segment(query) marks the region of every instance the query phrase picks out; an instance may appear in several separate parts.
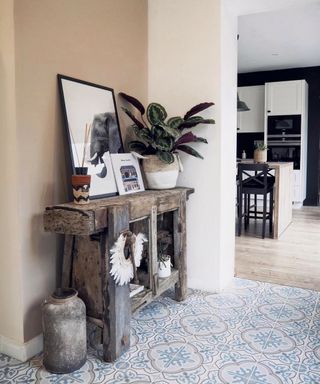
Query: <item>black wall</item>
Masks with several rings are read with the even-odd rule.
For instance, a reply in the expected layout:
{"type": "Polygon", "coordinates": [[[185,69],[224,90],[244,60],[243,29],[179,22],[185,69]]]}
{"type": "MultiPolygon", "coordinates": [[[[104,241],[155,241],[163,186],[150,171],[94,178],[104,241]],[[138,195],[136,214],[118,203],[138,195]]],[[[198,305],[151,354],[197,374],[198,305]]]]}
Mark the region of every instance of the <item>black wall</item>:
{"type": "Polygon", "coordinates": [[[315,67],[311,67],[287,69],[283,70],[257,72],[238,74],[238,86],[246,86],[261,85],[267,82],[298,80],[305,79],[309,86],[308,136],[307,172],[307,196],[304,205],[318,205],[319,187],[319,170],[320,156],[319,146],[320,140],[320,66],[315,67]]]}
{"type": "Polygon", "coordinates": [[[254,145],[256,140],[257,141],[264,141],[264,133],[262,132],[253,132],[243,133],[245,132],[239,133],[238,131],[237,136],[237,158],[241,158],[242,156],[242,151],[245,150],[247,159],[252,159],[255,147],[254,145]]]}

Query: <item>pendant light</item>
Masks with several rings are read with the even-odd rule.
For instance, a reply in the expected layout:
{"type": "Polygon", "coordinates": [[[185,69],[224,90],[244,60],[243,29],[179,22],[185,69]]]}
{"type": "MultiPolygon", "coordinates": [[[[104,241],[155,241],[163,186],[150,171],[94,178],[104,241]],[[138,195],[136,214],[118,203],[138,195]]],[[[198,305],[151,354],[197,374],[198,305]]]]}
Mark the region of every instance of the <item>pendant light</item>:
{"type": "Polygon", "coordinates": [[[250,109],[245,102],[240,100],[238,93],[237,94],[237,111],[240,112],[249,111],[250,109]]]}

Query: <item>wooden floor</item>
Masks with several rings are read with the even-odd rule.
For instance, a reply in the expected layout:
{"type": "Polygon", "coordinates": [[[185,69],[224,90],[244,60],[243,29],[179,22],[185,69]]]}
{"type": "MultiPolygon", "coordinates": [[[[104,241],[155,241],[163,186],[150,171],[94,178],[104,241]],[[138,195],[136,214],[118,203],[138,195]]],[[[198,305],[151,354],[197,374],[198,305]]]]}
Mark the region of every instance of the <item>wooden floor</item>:
{"type": "Polygon", "coordinates": [[[305,207],[293,211],[293,222],[278,240],[269,238],[261,239],[260,234],[260,224],[255,225],[253,220],[248,231],[240,237],[236,237],[236,259],[235,268],[237,277],[311,289],[320,291],[320,207],[305,207]]]}

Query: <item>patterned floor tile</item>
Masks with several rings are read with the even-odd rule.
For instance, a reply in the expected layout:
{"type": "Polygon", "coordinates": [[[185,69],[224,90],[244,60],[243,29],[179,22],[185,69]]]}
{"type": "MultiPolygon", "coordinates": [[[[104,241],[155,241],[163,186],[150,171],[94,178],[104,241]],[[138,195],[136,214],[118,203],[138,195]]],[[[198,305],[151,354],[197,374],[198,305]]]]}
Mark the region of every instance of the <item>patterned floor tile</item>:
{"type": "Polygon", "coordinates": [[[306,348],[305,352],[301,359],[299,373],[298,378],[296,384],[313,384],[320,383],[320,355],[318,349],[313,349],[306,348]]]}
{"type": "Polygon", "coordinates": [[[234,279],[233,283],[221,293],[216,294],[194,290],[189,290],[187,299],[183,302],[175,302],[173,289],[169,291],[134,315],[131,324],[131,349],[112,364],[104,362],[102,358],[101,331],[91,326],[88,327],[89,350],[87,363],[79,370],[67,375],[55,375],[48,372],[42,366],[41,356],[37,356],[28,362],[23,364],[0,353],[0,384],[29,384],[33,383],[68,384],[82,383],[89,384],[125,384],[129,383],[180,384],[320,384],[320,310],[319,293],[307,290],[240,279],[234,279]]]}

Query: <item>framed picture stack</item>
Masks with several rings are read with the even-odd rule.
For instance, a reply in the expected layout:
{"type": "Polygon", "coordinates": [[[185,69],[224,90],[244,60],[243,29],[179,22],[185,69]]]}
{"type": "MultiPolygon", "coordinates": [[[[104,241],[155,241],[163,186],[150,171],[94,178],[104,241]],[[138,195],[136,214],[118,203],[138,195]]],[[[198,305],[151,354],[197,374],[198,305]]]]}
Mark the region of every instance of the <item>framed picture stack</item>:
{"type": "Polygon", "coordinates": [[[144,191],[144,185],[138,160],[130,153],[123,153],[123,147],[114,93],[112,88],[58,74],[58,81],[71,159],[73,175],[78,168],[85,168],[87,173],[91,176],[90,199],[101,198],[116,195],[118,191],[120,195],[144,191]]]}

